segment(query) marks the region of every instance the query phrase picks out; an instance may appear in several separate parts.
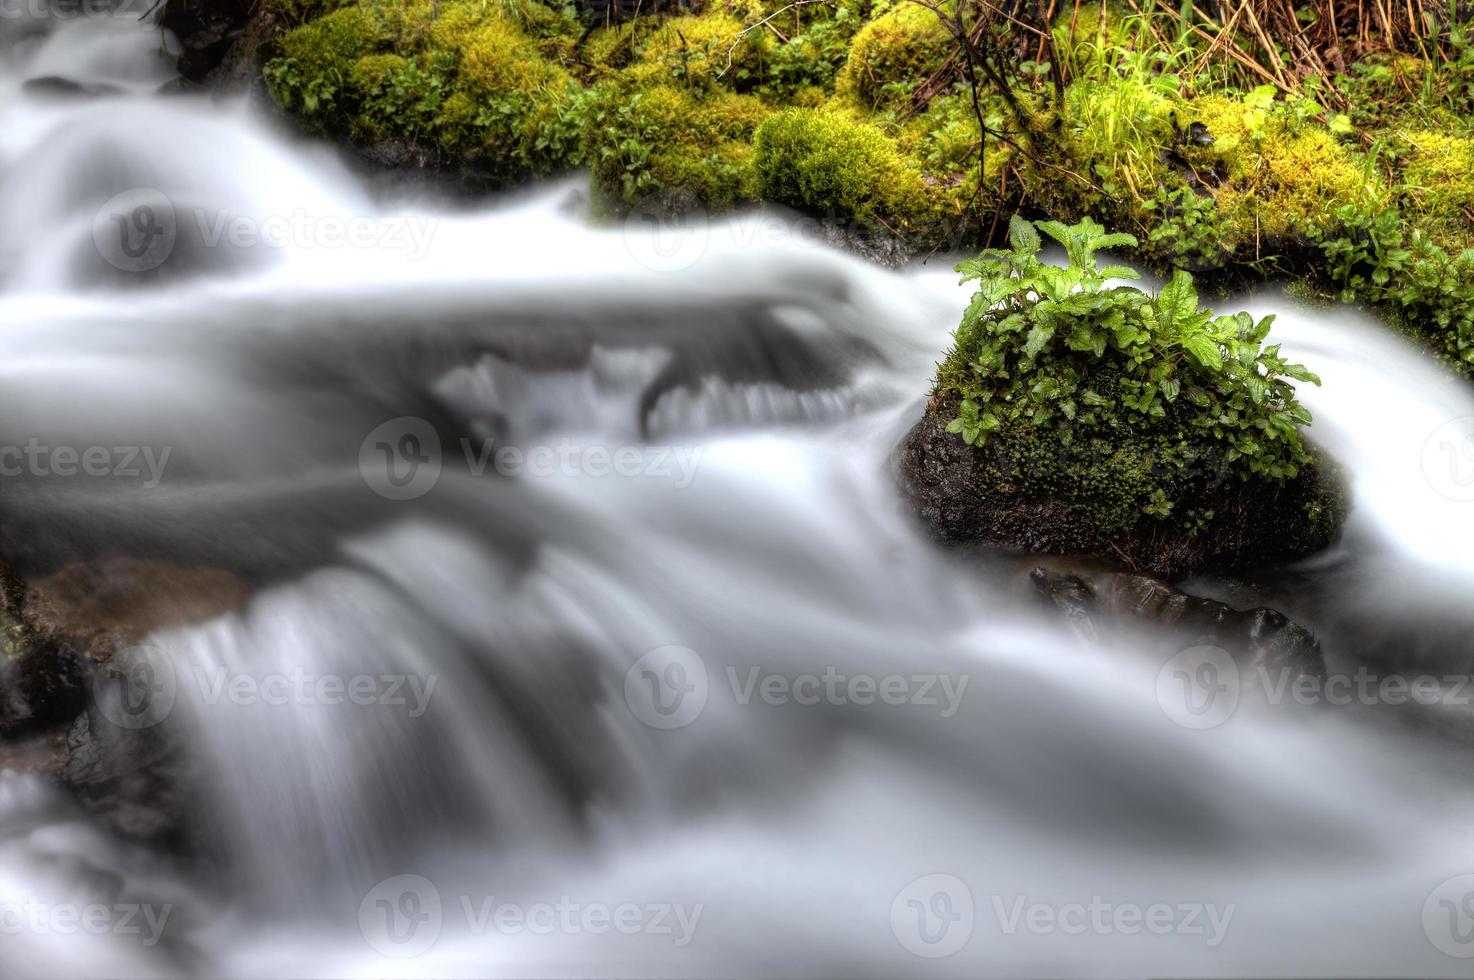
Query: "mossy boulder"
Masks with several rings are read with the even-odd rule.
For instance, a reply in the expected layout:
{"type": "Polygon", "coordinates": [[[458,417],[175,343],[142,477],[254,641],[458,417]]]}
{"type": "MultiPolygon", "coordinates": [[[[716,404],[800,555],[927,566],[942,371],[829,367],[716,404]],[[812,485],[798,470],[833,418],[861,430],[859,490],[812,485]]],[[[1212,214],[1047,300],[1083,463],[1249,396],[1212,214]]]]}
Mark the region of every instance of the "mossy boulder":
{"type": "Polygon", "coordinates": [[[918,4],[904,2],[865,24],[853,38],[848,58],[836,79],[836,95],[869,109],[901,109],[911,99],[917,85],[939,69],[957,45],[936,12],[918,4]]]}
{"type": "Polygon", "coordinates": [[[1212,460],[1186,478],[1173,453],[1158,457],[1127,436],[1066,448],[1047,436],[977,450],[946,428],[959,412],[960,396],[934,396],[921,422],[910,432],[899,453],[903,489],[922,520],[941,540],[958,544],[983,544],[1013,551],[1108,557],[1153,574],[1176,577],[1201,569],[1273,564],[1302,558],[1327,548],[1337,539],[1346,511],[1345,491],[1336,465],[1311,445],[1308,464],[1281,485],[1270,486],[1226,478],[1212,460]],[[1191,502],[1191,513],[1156,517],[1142,512],[1140,501],[1166,486],[1178,502],[1191,502]]]}
{"type": "Polygon", "coordinates": [[[1089,220],[1071,228],[1048,221],[1037,226],[1065,245],[1071,264],[1061,269],[1037,261],[1040,239],[1030,223],[1014,219],[1009,250],[991,250],[959,268],[981,284],[940,370],[926,413],[901,450],[903,483],[924,520],[944,539],[985,543],[1012,549],[1107,556],[1168,577],[1202,568],[1289,560],[1321,550],[1336,538],[1348,505],[1334,465],[1302,435],[1310,414],[1297,402],[1291,380],[1319,383],[1309,371],[1280,359],[1277,346],[1262,346],[1271,324],[1242,314],[1217,317],[1200,309],[1188,275],[1180,272],[1156,296],[1107,282],[1134,274],[1124,267],[1096,268],[1094,250],[1134,244],[1130,236],[1108,236],[1089,220]]]}

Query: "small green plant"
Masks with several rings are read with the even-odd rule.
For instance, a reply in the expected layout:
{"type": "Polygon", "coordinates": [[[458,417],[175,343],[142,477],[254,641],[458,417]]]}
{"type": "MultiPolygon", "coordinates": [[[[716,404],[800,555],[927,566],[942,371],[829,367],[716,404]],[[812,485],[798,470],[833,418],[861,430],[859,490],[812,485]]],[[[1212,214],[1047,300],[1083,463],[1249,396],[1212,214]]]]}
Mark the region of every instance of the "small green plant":
{"type": "MultiPolygon", "coordinates": [[[[1138,244],[1131,235],[1109,234],[1089,218],[1071,227],[1050,220],[1035,224],[1015,216],[1010,226],[1009,249],[992,249],[958,265],[963,281],[979,285],[956,333],[956,347],[943,368],[942,385],[962,396],[949,430],[980,447],[996,436],[1048,435],[1066,446],[1090,437],[1139,437],[1157,444],[1158,459],[1182,463],[1205,450],[1222,458],[1227,474],[1284,483],[1310,460],[1299,433],[1311,415],[1296,399],[1292,381],[1320,383],[1315,374],[1280,357],[1278,345],[1263,347],[1273,317],[1257,320],[1245,313],[1218,316],[1200,307],[1190,274],[1179,270],[1156,295],[1112,281],[1137,278],[1134,270],[1123,266],[1098,267],[1095,255],[1100,250],[1138,244]],[[1065,248],[1069,263],[1059,267],[1040,260],[1041,230],[1065,248]]],[[[1152,487],[1141,509],[1165,515],[1174,500],[1169,487],[1152,487]]]]}

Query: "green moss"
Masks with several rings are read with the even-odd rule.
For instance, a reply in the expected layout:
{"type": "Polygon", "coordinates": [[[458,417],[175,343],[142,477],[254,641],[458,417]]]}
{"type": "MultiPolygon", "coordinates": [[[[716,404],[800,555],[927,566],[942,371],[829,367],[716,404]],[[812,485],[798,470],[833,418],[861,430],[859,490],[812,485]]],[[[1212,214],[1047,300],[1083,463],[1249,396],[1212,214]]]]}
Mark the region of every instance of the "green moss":
{"type": "Polygon", "coordinates": [[[363,57],[354,63],[349,74],[349,86],[363,97],[380,91],[391,81],[392,77],[404,71],[409,63],[404,57],[396,54],[377,54],[363,57]]]}
{"type": "Polygon", "coordinates": [[[572,80],[567,72],[545,59],[534,42],[512,22],[492,18],[457,39],[452,49],[460,53],[459,78],[462,85],[473,97],[518,94],[533,95],[561,90],[572,80]]]}
{"type": "Polygon", "coordinates": [[[579,53],[579,59],[597,75],[604,75],[628,67],[637,58],[637,35],[633,26],[628,23],[594,30],[585,41],[579,53]]]}
{"type": "Polygon", "coordinates": [[[382,44],[378,23],[370,14],[356,7],[348,7],[286,33],[277,42],[276,55],[264,66],[263,73],[270,95],[283,107],[297,112],[320,130],[327,131],[344,119],[352,108],[342,104],[354,64],[361,58],[375,52],[382,44]]]}
{"type": "Polygon", "coordinates": [[[760,30],[744,32],[744,24],[726,13],[709,13],[704,15],[682,16],[659,20],[642,38],[640,57],[646,62],[662,65],[671,81],[689,85],[719,84],[738,91],[748,91],[760,83],[763,63],[767,48],[767,34],[760,30]]]}
{"type": "Polygon", "coordinates": [[[1444,247],[1456,249],[1474,247],[1474,139],[1437,132],[1415,130],[1398,134],[1395,141],[1399,151],[1397,158],[1400,181],[1398,189],[1400,202],[1444,247]]]}
{"type": "Polygon", "coordinates": [[[909,103],[918,84],[937,70],[956,45],[936,13],[916,4],[904,3],[865,24],[853,38],[848,58],[836,79],[836,93],[843,98],[870,109],[897,109],[909,103]]]}
{"type": "Polygon", "coordinates": [[[628,204],[637,204],[653,193],[678,191],[694,197],[710,207],[725,207],[754,197],[751,137],[770,110],[755,98],[721,91],[694,91],[672,85],[651,85],[636,71],[596,87],[586,117],[585,139],[597,189],[628,204]]]}
{"type": "Polygon", "coordinates": [[[920,174],[904,160],[893,142],[878,129],[837,112],[790,109],[771,116],[758,128],[754,140],[758,186],[764,198],[823,215],[887,225],[898,231],[925,225],[929,215],[927,196],[920,174]]]}
{"type": "MultiPolygon", "coordinates": [[[[979,451],[965,486],[979,499],[962,504],[963,521],[947,523],[957,533],[975,520],[979,536],[1064,551],[1115,552],[1161,572],[1179,572],[1200,562],[1278,554],[1298,535],[1319,548],[1333,536],[1345,509],[1334,486],[1319,477],[1320,462],[1301,439],[1310,414],[1298,403],[1293,381],[1319,383],[1312,373],[1279,357],[1277,346],[1264,346],[1273,317],[1257,321],[1245,313],[1216,317],[1201,308],[1190,276],[1180,271],[1157,295],[1111,285],[1111,279],[1135,275],[1128,268],[1097,269],[1095,251],[1133,244],[1129,236],[1109,235],[1089,220],[1073,227],[1013,220],[1009,248],[989,251],[958,266],[965,280],[980,283],[938,373],[930,424],[939,405],[955,413],[945,429],[979,451]],[[1070,258],[1066,269],[1039,262],[1040,230],[1063,244],[1070,258]]],[[[917,473],[934,473],[954,462],[957,450],[932,429],[917,473]]]]}
{"type": "Polygon", "coordinates": [[[1195,100],[1188,111],[1192,121],[1201,123],[1212,137],[1211,145],[1185,149],[1190,162],[1219,185],[1215,194],[1220,212],[1229,223],[1236,244],[1322,232],[1339,224],[1336,214],[1343,206],[1375,203],[1378,189],[1352,154],[1325,129],[1314,125],[1295,126],[1285,112],[1226,97],[1209,97],[1195,100]]]}

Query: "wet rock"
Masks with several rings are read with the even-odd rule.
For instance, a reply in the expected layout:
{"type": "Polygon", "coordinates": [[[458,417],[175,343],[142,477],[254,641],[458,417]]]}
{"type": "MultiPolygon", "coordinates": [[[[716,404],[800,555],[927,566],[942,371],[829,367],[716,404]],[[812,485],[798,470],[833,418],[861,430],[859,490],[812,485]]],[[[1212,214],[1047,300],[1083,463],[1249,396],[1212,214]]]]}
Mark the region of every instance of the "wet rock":
{"type": "Polygon", "coordinates": [[[131,730],[112,722],[94,705],[77,718],[67,736],[68,756],[63,779],[81,804],[121,836],[140,842],[182,848],[189,842],[189,787],[198,785],[188,759],[167,724],[131,730]]]}
{"type": "Polygon", "coordinates": [[[180,44],[181,51],[178,63],[180,74],[191,80],[201,80],[221,63],[251,17],[253,4],[250,0],[167,0],[159,17],[162,26],[173,32],[180,44]]]}
{"type": "Polygon", "coordinates": [[[245,583],[231,572],[219,568],[178,564],[162,561],[113,557],[73,564],[26,584],[24,595],[25,619],[39,632],[63,639],[87,665],[99,665],[110,659],[116,652],[138,642],[155,630],[201,622],[241,608],[250,594],[245,583]]]}
{"type": "Polygon", "coordinates": [[[35,631],[6,612],[0,612],[0,739],[15,739],[34,736],[69,720],[81,709],[84,698],[80,672],[75,656],[38,636],[35,631]]]}
{"type": "Polygon", "coordinates": [[[105,697],[117,694],[118,675],[139,665],[117,657],[156,630],[202,621],[242,608],[249,594],[246,584],[227,570],[119,557],[73,564],[26,581],[7,572],[0,578],[5,605],[0,610],[4,649],[17,651],[14,657],[0,658],[0,766],[49,777],[67,786],[81,805],[116,832],[130,839],[188,850],[196,843],[185,817],[201,809],[190,802],[200,784],[165,710],[156,717],[123,712],[105,697]]]}
{"type": "Polygon", "coordinates": [[[1030,561],[1022,590],[1062,617],[1075,633],[1088,641],[1115,640],[1138,636],[1144,630],[1165,648],[1210,645],[1227,650],[1241,666],[1257,674],[1261,671],[1276,675],[1325,677],[1325,664],[1320,646],[1312,632],[1271,608],[1236,609],[1224,603],[1187,594],[1155,576],[1131,572],[1092,559],[1047,559],[1030,561]]]}
{"type": "Polygon", "coordinates": [[[22,84],[22,90],[33,96],[61,99],[80,99],[119,94],[122,90],[115,86],[103,83],[83,83],[59,76],[45,76],[26,80],[22,84]]]}
{"type": "MultiPolygon", "coordinates": [[[[998,441],[980,449],[969,445],[945,427],[957,414],[956,396],[931,398],[925,414],[899,447],[896,474],[901,488],[924,523],[943,541],[1062,556],[1090,555],[1156,575],[1178,577],[1195,571],[1290,562],[1320,552],[1336,541],[1348,506],[1337,465],[1311,443],[1307,447],[1314,462],[1283,486],[1215,478],[1210,466],[1199,474],[1200,488],[1195,502],[1211,516],[1198,527],[1189,527],[1176,518],[1157,519],[1141,514],[1135,525],[1123,531],[1106,531],[1086,506],[1035,489],[1034,474],[1016,470],[998,441]]],[[[1036,461],[1040,468],[1057,468],[1064,461],[1051,457],[1036,461]]]]}

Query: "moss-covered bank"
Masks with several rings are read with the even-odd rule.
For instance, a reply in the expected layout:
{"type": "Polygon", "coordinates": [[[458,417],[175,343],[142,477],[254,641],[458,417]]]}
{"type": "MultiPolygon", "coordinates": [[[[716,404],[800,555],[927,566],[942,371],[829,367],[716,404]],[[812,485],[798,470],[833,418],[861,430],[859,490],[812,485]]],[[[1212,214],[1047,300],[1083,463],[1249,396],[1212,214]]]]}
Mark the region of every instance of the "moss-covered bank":
{"type": "Polygon", "coordinates": [[[1088,214],[1137,235],[1136,258],[1159,271],[1178,266],[1219,284],[1274,277],[1304,278],[1320,291],[1379,305],[1413,327],[1461,369],[1474,369],[1474,44],[1425,59],[1369,53],[1335,78],[1297,78],[1293,84],[1248,84],[1220,49],[1168,15],[1146,17],[1115,7],[1064,8],[1053,28],[1054,53],[1065,70],[1057,89],[1044,80],[1048,65],[1009,78],[1015,106],[991,89],[977,93],[990,136],[983,139],[971,92],[954,70],[956,46],[935,12],[906,0],[838,0],[789,6],[777,0],[712,0],[697,12],[591,27],[569,9],[523,0],[264,0],[283,33],[260,49],[263,74],[273,99],[309,130],[367,147],[411,147],[397,156],[432,162],[493,188],[576,168],[589,168],[604,200],[625,207],[671,191],[716,209],[769,200],[897,236],[917,251],[988,244],[1015,210],[1072,221],[1088,214]]]}

